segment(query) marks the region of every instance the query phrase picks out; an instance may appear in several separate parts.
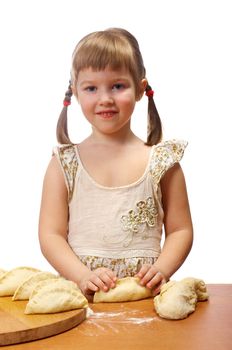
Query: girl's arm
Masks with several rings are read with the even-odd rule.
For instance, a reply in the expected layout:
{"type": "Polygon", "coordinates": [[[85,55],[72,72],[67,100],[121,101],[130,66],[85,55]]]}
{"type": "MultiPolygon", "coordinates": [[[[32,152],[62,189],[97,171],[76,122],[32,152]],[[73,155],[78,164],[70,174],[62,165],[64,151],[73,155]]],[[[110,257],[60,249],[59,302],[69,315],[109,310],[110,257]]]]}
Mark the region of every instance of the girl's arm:
{"type": "Polygon", "coordinates": [[[107,269],[99,269],[93,272],[88,269],[79,259],[75,254],[67,242],[68,226],[68,195],[63,174],[56,158],[54,156],[51,160],[45,175],[43,187],[39,223],[39,237],[41,249],[43,254],[53,267],[57,271],[64,277],[77,283],[78,285],[85,294],[92,293],[100,289],[105,291],[114,285],[115,277],[111,271],[107,269]]]}
{"type": "Polygon", "coordinates": [[[138,275],[141,279],[141,284],[145,285],[150,288],[156,288],[154,292],[158,292],[161,284],[168,280],[178,269],[183,263],[190,251],[193,239],[193,230],[191,217],[184,175],[179,163],[177,163],[165,174],[161,181],[162,200],[163,204],[164,214],[165,240],[161,254],[153,266],[144,265],[139,272],[138,275]]]}

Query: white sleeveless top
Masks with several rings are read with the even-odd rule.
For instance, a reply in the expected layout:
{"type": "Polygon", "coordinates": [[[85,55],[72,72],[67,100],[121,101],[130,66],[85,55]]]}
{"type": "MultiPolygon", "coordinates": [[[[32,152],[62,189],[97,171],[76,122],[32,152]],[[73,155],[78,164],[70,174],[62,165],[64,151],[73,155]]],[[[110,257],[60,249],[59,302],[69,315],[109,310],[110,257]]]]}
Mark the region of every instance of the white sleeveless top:
{"type": "Polygon", "coordinates": [[[117,187],[107,187],[97,184],[83,166],[78,153],[78,145],[62,145],[53,149],[62,168],[69,196],[69,215],[68,242],[71,247],[78,257],[82,258],[83,262],[87,264],[86,257],[92,257],[115,261],[115,259],[151,258],[156,260],[161,250],[160,246],[163,222],[163,214],[160,185],[160,180],[167,170],[182,158],[187,142],[183,141],[173,140],[160,143],[151,147],[149,160],[144,173],[136,182],[125,186],[117,187]]]}

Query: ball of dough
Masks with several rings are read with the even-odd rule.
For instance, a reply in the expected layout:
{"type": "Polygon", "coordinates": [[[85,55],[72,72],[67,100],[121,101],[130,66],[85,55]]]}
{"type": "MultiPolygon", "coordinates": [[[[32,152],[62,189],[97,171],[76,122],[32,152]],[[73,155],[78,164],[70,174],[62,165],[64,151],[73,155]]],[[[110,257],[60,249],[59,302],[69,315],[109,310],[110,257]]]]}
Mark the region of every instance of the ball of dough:
{"type": "Polygon", "coordinates": [[[189,314],[195,311],[196,305],[198,300],[201,301],[208,299],[208,295],[204,281],[199,279],[191,278],[186,278],[178,282],[170,281],[162,286],[160,294],[154,298],[154,306],[156,311],[159,316],[168,319],[182,319],[186,318],[189,314]]]}

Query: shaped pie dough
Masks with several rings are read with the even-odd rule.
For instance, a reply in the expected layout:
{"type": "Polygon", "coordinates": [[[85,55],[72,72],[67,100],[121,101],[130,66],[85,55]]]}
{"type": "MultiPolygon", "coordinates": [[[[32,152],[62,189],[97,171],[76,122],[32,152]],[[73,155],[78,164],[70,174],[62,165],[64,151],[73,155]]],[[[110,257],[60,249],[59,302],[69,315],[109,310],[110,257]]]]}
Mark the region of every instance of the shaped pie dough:
{"type": "Polygon", "coordinates": [[[30,276],[19,285],[14,294],[12,298],[12,300],[28,300],[33,290],[38,283],[38,282],[49,279],[58,278],[58,276],[54,274],[53,273],[40,271],[30,276]]]}
{"type": "Polygon", "coordinates": [[[18,286],[26,279],[30,276],[38,272],[39,272],[39,270],[31,267],[18,267],[6,272],[0,276],[0,296],[8,296],[13,295],[18,286]]]}
{"type": "Polygon", "coordinates": [[[208,299],[208,295],[204,281],[199,279],[193,278],[186,278],[178,282],[170,281],[162,286],[160,294],[154,298],[154,306],[156,311],[159,316],[168,319],[182,319],[186,318],[189,314],[195,311],[196,307],[197,301],[203,301],[208,299]]]}
{"type": "Polygon", "coordinates": [[[88,302],[75,283],[61,278],[54,279],[46,280],[42,281],[37,284],[30,297],[29,301],[26,306],[25,314],[49,313],[53,313],[65,311],[82,308],[86,308],[88,306],[88,302]]]}
{"type": "Polygon", "coordinates": [[[99,291],[94,294],[94,298],[93,301],[94,303],[107,302],[122,302],[139,300],[151,297],[153,295],[152,294],[151,290],[139,284],[139,278],[133,277],[124,277],[126,278],[119,279],[117,280],[115,288],[111,289],[107,292],[99,291]]]}
{"type": "Polygon", "coordinates": [[[0,268],[0,276],[4,274],[6,271],[0,268]]]}

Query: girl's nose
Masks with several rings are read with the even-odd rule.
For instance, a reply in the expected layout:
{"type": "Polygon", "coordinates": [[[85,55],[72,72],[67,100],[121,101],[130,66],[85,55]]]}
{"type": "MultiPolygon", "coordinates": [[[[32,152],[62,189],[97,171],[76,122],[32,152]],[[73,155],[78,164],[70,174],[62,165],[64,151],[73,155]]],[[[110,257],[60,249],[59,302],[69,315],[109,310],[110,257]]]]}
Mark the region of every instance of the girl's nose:
{"type": "Polygon", "coordinates": [[[99,100],[100,104],[106,105],[108,104],[112,104],[113,102],[113,100],[112,93],[108,91],[104,91],[100,93],[99,96],[99,100]]]}

